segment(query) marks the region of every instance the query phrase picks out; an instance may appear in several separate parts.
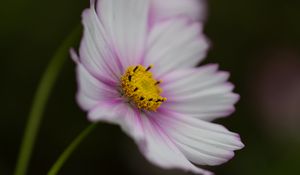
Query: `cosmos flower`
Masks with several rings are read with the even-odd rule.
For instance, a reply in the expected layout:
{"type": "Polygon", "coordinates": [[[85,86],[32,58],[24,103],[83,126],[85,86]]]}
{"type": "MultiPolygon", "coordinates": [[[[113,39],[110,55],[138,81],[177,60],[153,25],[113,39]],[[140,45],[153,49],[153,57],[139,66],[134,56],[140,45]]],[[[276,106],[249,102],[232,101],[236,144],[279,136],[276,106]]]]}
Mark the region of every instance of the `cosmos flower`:
{"type": "Polygon", "coordinates": [[[210,122],[217,118],[226,116],[232,113],[239,96],[233,93],[233,85],[227,82],[228,73],[218,71],[218,65],[206,65],[199,68],[195,67],[206,55],[208,43],[202,32],[203,26],[182,10],[175,10],[181,13],[163,13],[163,15],[153,14],[157,9],[152,0],[101,0],[96,3],[91,1],[91,7],[83,12],[83,18],[84,32],[78,55],[72,50],[72,56],[77,65],[77,73],[79,90],[77,96],[78,102],[82,109],[88,112],[88,119],[93,122],[103,121],[119,125],[125,133],[132,137],[145,157],[155,165],[165,168],[176,168],[200,174],[211,174],[210,172],[196,166],[193,164],[206,165],[217,165],[225,162],[234,156],[234,151],[243,147],[238,134],[232,133],[223,126],[210,122]]]}

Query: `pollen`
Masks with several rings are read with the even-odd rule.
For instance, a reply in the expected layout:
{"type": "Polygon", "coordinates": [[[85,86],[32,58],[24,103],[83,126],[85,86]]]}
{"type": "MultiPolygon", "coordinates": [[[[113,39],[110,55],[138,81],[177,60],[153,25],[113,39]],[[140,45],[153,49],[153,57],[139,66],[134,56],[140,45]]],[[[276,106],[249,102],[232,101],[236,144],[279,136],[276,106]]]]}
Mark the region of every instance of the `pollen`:
{"type": "Polygon", "coordinates": [[[151,65],[147,68],[141,65],[136,65],[138,66],[129,66],[125,72],[121,77],[121,82],[122,94],[127,97],[128,100],[134,104],[137,108],[149,111],[155,111],[159,108],[161,104],[167,100],[168,99],[159,95],[163,92],[159,85],[161,82],[153,78],[152,72],[148,71],[154,66],[152,65],[151,65]]]}

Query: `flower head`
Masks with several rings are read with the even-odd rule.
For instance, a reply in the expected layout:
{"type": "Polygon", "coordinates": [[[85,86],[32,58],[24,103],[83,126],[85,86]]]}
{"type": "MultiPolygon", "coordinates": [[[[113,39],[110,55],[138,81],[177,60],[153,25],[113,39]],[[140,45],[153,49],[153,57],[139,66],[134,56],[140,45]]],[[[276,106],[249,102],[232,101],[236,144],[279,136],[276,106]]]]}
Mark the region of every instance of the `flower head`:
{"type": "MultiPolygon", "coordinates": [[[[186,8],[177,9],[170,13],[158,13],[159,9],[165,9],[155,0],[100,0],[96,3],[91,1],[91,7],[83,12],[84,34],[81,43],[78,57],[73,50],[71,55],[77,64],[77,72],[79,89],[77,96],[78,102],[82,108],[87,111],[89,120],[94,122],[104,121],[120,125],[124,132],[133,138],[146,158],[153,163],[163,168],[178,168],[201,174],[210,174],[210,172],[197,167],[193,163],[204,165],[217,165],[225,162],[234,156],[234,151],[243,147],[238,135],[229,131],[221,125],[210,123],[214,119],[228,115],[234,111],[234,105],[239,98],[238,94],[232,93],[233,85],[227,82],[228,73],[217,71],[217,65],[209,65],[196,68],[195,66],[205,57],[208,47],[208,43],[202,32],[202,24],[196,21],[195,13],[191,14],[186,8]]],[[[192,0],[187,2],[197,2],[192,0]]]]}

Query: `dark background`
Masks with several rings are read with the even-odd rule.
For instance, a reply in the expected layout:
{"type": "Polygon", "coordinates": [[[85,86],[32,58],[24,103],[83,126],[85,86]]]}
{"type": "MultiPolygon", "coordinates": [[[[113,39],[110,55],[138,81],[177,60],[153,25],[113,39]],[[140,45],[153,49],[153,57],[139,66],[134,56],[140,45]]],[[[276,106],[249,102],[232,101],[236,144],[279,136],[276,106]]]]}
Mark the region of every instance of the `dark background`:
{"type": "MultiPolygon", "coordinates": [[[[237,111],[231,117],[215,121],[227,126],[230,130],[240,133],[246,147],[237,153],[234,159],[223,165],[209,168],[220,175],[277,175],[288,174],[293,175],[300,174],[300,20],[300,1],[290,0],[232,0],[222,1],[210,0],[209,5],[209,16],[205,30],[213,45],[205,63],[219,63],[221,69],[231,72],[231,81],[237,86],[235,91],[241,94],[241,99],[237,106],[237,111]]],[[[88,0],[75,1],[71,0],[0,0],[0,73],[1,77],[0,92],[0,175],[12,174],[22,136],[34,93],[42,74],[54,52],[64,39],[80,21],[81,11],[88,6],[88,0]]],[[[60,173],[76,175],[87,174],[91,175],[95,174],[170,175],[182,175],[187,174],[181,171],[162,170],[153,166],[142,157],[133,141],[129,138],[116,126],[105,124],[101,124],[80,146],[67,162],[60,173]]],[[[40,175],[45,174],[61,152],[82,129],[89,125],[85,117],[85,113],[80,110],[74,100],[76,89],[74,66],[70,58],[65,65],[48,102],[28,174],[40,175]]]]}

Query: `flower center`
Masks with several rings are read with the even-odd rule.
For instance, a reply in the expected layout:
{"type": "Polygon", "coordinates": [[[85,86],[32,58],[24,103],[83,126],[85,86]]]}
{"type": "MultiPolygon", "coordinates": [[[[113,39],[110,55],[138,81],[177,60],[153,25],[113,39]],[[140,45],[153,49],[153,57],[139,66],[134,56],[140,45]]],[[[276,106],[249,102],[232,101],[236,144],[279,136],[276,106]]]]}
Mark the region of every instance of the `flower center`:
{"type": "Polygon", "coordinates": [[[161,82],[154,79],[152,74],[149,70],[154,66],[151,65],[147,68],[141,65],[136,65],[138,66],[129,66],[126,71],[121,77],[121,85],[123,94],[131,101],[140,109],[142,109],[150,111],[156,111],[163,102],[167,100],[167,98],[160,96],[162,89],[158,86],[161,82]]]}

